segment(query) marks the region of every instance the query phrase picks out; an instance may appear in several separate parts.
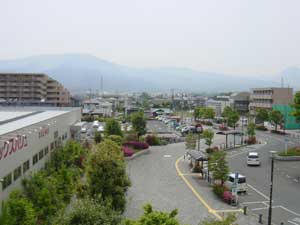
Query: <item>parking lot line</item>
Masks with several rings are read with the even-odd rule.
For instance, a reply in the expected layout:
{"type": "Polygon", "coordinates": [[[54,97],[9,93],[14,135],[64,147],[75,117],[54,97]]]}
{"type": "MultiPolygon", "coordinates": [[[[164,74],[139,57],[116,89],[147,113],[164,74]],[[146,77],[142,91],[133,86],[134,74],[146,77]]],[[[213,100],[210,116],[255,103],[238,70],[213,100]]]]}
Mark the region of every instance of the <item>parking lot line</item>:
{"type": "Polygon", "coordinates": [[[179,168],[179,165],[178,165],[180,161],[183,157],[183,156],[177,159],[175,163],[175,167],[179,176],[183,179],[186,184],[198,199],[208,210],[208,212],[215,216],[217,219],[222,220],[222,217],[206,202],[203,198],[194,188],[191,184],[182,174],[179,168]]]}
{"type": "Polygon", "coordinates": [[[281,208],[296,216],[300,217],[300,214],[297,213],[291,210],[286,208],[287,207],[281,206],[280,205],[281,208]]]}
{"type": "Polygon", "coordinates": [[[264,197],[265,199],[269,200],[269,197],[264,194],[252,186],[253,185],[248,184],[247,185],[257,193],[264,197]]]}
{"type": "Polygon", "coordinates": [[[292,221],[288,220],[288,222],[294,225],[300,225],[300,224],[296,223],[292,221]]]}

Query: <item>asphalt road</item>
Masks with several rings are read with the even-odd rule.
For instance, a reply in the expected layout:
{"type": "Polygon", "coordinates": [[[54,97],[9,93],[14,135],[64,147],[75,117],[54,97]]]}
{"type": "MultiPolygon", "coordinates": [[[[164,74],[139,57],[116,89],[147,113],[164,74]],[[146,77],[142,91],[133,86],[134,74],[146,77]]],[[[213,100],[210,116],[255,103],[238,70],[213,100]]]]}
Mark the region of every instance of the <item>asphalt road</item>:
{"type": "MultiPolygon", "coordinates": [[[[254,212],[257,214],[263,214],[264,221],[266,221],[267,217],[269,202],[268,204],[269,197],[271,160],[269,151],[273,150],[278,151],[284,150],[285,145],[284,140],[284,136],[275,135],[270,133],[261,132],[257,132],[257,136],[261,139],[265,140],[267,144],[262,146],[257,149],[245,148],[242,152],[234,153],[229,156],[229,164],[233,172],[238,172],[246,176],[249,189],[247,195],[239,197],[240,202],[249,207],[254,212]],[[246,158],[247,152],[252,150],[260,153],[261,166],[257,167],[248,167],[246,163],[246,158]]],[[[273,194],[273,218],[272,222],[279,225],[282,221],[286,224],[300,225],[300,162],[289,162],[275,161],[273,194]]],[[[300,144],[299,140],[289,138],[288,147],[296,146],[300,144]]]]}
{"type": "Polygon", "coordinates": [[[151,150],[149,154],[143,155],[127,162],[127,171],[130,177],[132,184],[127,193],[127,205],[124,216],[128,218],[136,218],[144,213],[142,207],[147,203],[151,203],[155,209],[165,211],[170,211],[177,208],[179,212],[178,218],[183,224],[198,225],[200,221],[209,216],[211,216],[208,212],[178,175],[175,166],[176,160],[186,152],[184,143],[177,143],[164,146],[151,147],[151,150]]]}

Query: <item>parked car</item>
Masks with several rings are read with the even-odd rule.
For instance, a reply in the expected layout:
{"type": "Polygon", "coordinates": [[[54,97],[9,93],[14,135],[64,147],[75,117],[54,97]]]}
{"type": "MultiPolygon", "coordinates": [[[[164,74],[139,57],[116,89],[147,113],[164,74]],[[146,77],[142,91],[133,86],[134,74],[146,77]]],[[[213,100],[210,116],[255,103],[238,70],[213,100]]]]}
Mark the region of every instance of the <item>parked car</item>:
{"type": "Polygon", "coordinates": [[[247,163],[248,167],[250,165],[255,165],[259,166],[260,164],[259,154],[256,152],[249,152],[247,156],[247,163]]]}
{"type": "Polygon", "coordinates": [[[92,125],[93,128],[98,128],[100,124],[99,121],[95,120],[92,125]]]}
{"type": "Polygon", "coordinates": [[[86,127],[82,127],[80,131],[82,133],[86,133],[87,132],[87,128],[86,127]]]}
{"type": "MultiPolygon", "coordinates": [[[[247,192],[247,188],[246,177],[244,175],[240,174],[238,174],[237,186],[236,187],[237,192],[247,192]]],[[[232,173],[228,175],[228,179],[225,183],[225,185],[231,192],[234,186],[235,178],[236,174],[234,173],[232,173]]]]}

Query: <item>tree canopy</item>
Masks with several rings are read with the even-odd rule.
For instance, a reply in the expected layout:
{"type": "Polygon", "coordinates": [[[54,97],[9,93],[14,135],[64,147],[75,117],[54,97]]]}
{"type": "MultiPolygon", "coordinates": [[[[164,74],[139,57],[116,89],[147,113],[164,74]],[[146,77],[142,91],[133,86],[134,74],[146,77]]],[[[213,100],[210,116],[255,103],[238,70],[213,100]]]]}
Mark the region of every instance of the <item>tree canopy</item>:
{"type": "Polygon", "coordinates": [[[202,135],[205,139],[206,145],[208,145],[210,147],[213,141],[214,136],[214,132],[212,130],[208,129],[204,130],[202,135]]]}
{"type": "Polygon", "coordinates": [[[292,110],[291,114],[299,124],[300,122],[300,91],[299,91],[295,94],[293,102],[291,105],[291,107],[293,108],[293,112],[292,110]]]}
{"type": "Polygon", "coordinates": [[[213,178],[216,180],[221,180],[222,184],[226,181],[228,177],[229,169],[228,164],[226,160],[226,152],[222,151],[217,151],[212,153],[210,158],[209,159],[208,164],[209,170],[213,172],[213,178]]]}
{"type": "Polygon", "coordinates": [[[89,159],[88,178],[89,189],[92,197],[96,198],[100,197],[104,201],[111,201],[112,208],[118,211],[123,211],[125,208],[125,193],[130,184],[129,179],[126,174],[124,158],[123,153],[120,146],[116,143],[111,140],[106,139],[95,147],[95,148],[89,159]]]}
{"type": "Polygon", "coordinates": [[[146,119],[143,112],[142,111],[140,112],[136,112],[131,115],[131,120],[133,129],[137,134],[139,138],[142,135],[146,134],[146,119]]]}
{"type": "Polygon", "coordinates": [[[269,119],[269,115],[268,110],[267,110],[263,108],[258,108],[256,111],[256,122],[259,123],[263,123],[264,121],[268,121],[269,119]]]}
{"type": "Polygon", "coordinates": [[[148,204],[144,206],[144,213],[139,219],[135,220],[126,220],[124,223],[124,225],[180,225],[179,221],[175,218],[178,213],[177,209],[174,210],[169,213],[167,212],[155,211],[150,204],[148,204]]]}
{"type": "Polygon", "coordinates": [[[280,111],[278,110],[272,110],[271,112],[270,110],[269,117],[271,123],[272,121],[275,125],[275,129],[277,132],[277,126],[282,123],[284,118],[280,111]]]}
{"type": "Polygon", "coordinates": [[[104,132],[106,136],[112,135],[116,135],[123,136],[123,134],[121,128],[121,127],[118,121],[112,118],[113,119],[108,119],[105,125],[105,127],[104,132]]]}
{"type": "Polygon", "coordinates": [[[185,145],[186,149],[192,150],[196,149],[196,145],[197,139],[196,135],[191,132],[189,132],[185,138],[185,145]]]}

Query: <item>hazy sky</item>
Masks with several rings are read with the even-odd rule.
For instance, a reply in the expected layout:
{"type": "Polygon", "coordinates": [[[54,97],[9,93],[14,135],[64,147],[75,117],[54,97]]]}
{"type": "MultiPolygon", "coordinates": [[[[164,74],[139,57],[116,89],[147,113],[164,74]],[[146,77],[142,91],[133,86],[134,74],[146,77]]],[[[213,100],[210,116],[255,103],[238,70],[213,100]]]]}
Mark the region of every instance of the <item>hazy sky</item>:
{"type": "Polygon", "coordinates": [[[86,53],[121,64],[139,67],[150,67],[169,66],[188,67],[202,71],[211,71],[243,75],[275,74],[290,66],[300,66],[300,0],[146,0],[11,0],[0,0],[0,59],[9,59],[40,54],[75,53],[86,53]]]}

